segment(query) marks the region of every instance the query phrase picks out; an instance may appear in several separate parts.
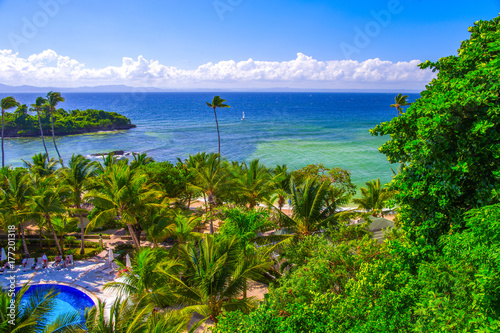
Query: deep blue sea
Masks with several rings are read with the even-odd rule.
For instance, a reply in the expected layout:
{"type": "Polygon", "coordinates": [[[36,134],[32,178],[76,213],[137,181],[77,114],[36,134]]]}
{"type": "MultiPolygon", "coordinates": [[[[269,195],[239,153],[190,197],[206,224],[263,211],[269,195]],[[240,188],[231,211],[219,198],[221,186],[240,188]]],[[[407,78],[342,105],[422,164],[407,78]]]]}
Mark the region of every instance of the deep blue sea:
{"type": "MultiPolygon", "coordinates": [[[[395,170],[397,166],[388,164],[386,157],[377,150],[390,137],[372,137],[368,130],[381,122],[387,121],[397,115],[397,111],[388,105],[393,104],[396,93],[244,93],[229,92],[220,94],[232,108],[217,110],[221,136],[221,154],[231,160],[246,161],[258,159],[269,167],[286,163],[290,169],[296,169],[312,163],[322,163],[328,167],[340,167],[351,170],[353,181],[359,186],[372,179],[380,178],[384,182],[390,181],[392,174],[391,167],[395,170]],[[244,111],[246,120],[241,120],[244,111]]],[[[217,152],[217,135],[213,111],[204,103],[211,101],[216,93],[62,93],[66,101],[59,106],[67,110],[92,108],[118,112],[130,118],[137,128],[125,131],[95,133],[61,137],[57,138],[58,147],[65,161],[73,154],[86,155],[117,150],[145,153],[157,160],[175,161],[177,157],[183,158],[201,151],[217,152]]],[[[8,138],[5,144],[6,164],[21,166],[23,161],[44,150],[40,138],[8,138]]],[[[21,94],[0,94],[0,98],[12,95],[21,103],[32,104],[39,94],[21,94]]],[[[56,156],[50,136],[47,141],[51,156],[56,156]]],[[[410,94],[409,101],[414,101],[419,94],[410,94]]]]}

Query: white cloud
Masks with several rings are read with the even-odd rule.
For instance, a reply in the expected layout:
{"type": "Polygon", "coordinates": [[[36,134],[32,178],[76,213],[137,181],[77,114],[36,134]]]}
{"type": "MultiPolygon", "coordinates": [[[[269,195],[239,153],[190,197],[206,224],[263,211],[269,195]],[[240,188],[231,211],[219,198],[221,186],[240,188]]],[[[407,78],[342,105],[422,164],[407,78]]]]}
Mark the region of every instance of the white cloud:
{"type": "Polygon", "coordinates": [[[124,57],[121,66],[110,66],[103,68],[88,68],[77,60],[57,54],[54,50],[47,50],[24,59],[11,50],[0,50],[0,83],[11,85],[22,85],[71,87],[121,84],[140,87],[177,88],[187,89],[192,88],[229,88],[234,89],[271,88],[334,89],[378,89],[382,88],[413,89],[420,89],[436,75],[428,70],[420,70],[417,66],[421,61],[398,62],[384,61],[377,58],[361,62],[350,60],[320,61],[301,53],[297,53],[297,58],[289,61],[277,62],[249,60],[237,62],[233,60],[206,63],[193,70],[185,70],[161,64],[155,60],[148,60],[141,56],[136,59],[124,57]]]}

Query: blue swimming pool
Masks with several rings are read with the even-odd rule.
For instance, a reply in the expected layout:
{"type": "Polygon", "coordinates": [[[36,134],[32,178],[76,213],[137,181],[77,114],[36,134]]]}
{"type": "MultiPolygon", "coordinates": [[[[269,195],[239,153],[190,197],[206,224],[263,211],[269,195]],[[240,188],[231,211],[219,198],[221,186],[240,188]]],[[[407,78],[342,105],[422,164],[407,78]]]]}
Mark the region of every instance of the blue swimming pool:
{"type": "MultiPolygon", "coordinates": [[[[66,314],[71,311],[79,311],[83,323],[84,319],[85,308],[91,307],[95,306],[94,301],[86,294],[78,289],[63,285],[51,284],[41,284],[39,285],[31,285],[27,291],[23,296],[21,303],[21,308],[32,294],[37,291],[44,293],[54,290],[59,293],[56,297],[54,311],[46,318],[48,322],[55,320],[60,315],[66,314]]],[[[18,292],[20,288],[16,288],[18,292]]]]}

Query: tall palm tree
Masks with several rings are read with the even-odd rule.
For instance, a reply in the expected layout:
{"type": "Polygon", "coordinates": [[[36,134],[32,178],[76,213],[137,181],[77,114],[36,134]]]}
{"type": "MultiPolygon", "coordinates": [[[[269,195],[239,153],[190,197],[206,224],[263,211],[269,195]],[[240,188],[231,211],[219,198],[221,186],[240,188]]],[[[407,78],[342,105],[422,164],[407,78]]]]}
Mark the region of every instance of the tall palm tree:
{"type": "Polygon", "coordinates": [[[359,205],[359,209],[362,209],[374,216],[381,214],[382,218],[384,216],[383,212],[383,208],[385,208],[387,203],[392,197],[393,193],[384,187],[380,183],[380,179],[376,179],[365,183],[367,187],[365,189],[364,187],[360,188],[362,198],[353,199],[354,203],[359,205]]]}
{"type": "Polygon", "coordinates": [[[5,216],[5,222],[11,225],[17,225],[22,239],[23,248],[26,255],[29,256],[29,252],[27,247],[24,230],[24,224],[28,218],[30,213],[28,196],[30,195],[31,189],[27,180],[28,178],[25,169],[19,168],[12,170],[8,170],[7,174],[0,176],[0,177],[4,178],[2,183],[7,186],[0,186],[0,193],[2,194],[0,204],[0,210],[5,216]]]}
{"type": "Polygon", "coordinates": [[[247,313],[256,307],[256,298],[240,298],[247,280],[256,280],[262,277],[272,263],[263,257],[257,258],[241,258],[241,247],[236,237],[229,239],[208,235],[201,239],[197,245],[187,244],[182,246],[182,258],[186,267],[183,280],[177,279],[178,288],[176,292],[180,301],[188,306],[183,311],[194,311],[205,317],[210,317],[214,322],[218,322],[218,316],[224,311],[228,312],[238,310],[247,313]]]}
{"type": "Polygon", "coordinates": [[[84,236],[83,215],[86,211],[82,207],[84,191],[87,190],[91,182],[92,178],[97,176],[98,173],[97,162],[92,162],[81,155],[73,155],[69,163],[69,168],[63,170],[62,172],[63,184],[67,185],[70,190],[71,188],[69,202],[73,207],[72,212],[78,216],[80,222],[81,234],[81,243],[80,254],[85,254],[84,243],[84,236]]]}
{"type": "Polygon", "coordinates": [[[227,100],[225,100],[219,97],[221,96],[215,96],[212,101],[212,103],[206,102],[207,106],[211,107],[213,109],[217,128],[218,138],[218,152],[219,156],[221,155],[220,144],[220,136],[218,123],[216,111],[216,108],[229,108],[230,106],[223,103],[227,100]]]}
{"type": "Polygon", "coordinates": [[[245,161],[241,166],[241,168],[236,176],[236,190],[243,201],[248,204],[248,208],[252,209],[260,202],[264,202],[270,197],[274,190],[273,189],[271,181],[271,175],[268,169],[264,166],[256,159],[250,162],[247,166],[245,161]]]}
{"type": "Polygon", "coordinates": [[[14,97],[10,96],[11,97],[6,97],[1,100],[0,105],[1,103],[2,117],[2,135],[1,133],[2,139],[1,147],[2,151],[2,168],[6,167],[5,166],[4,161],[4,115],[5,111],[15,107],[19,105],[19,104],[15,99],[14,97]]]}
{"type": "Polygon", "coordinates": [[[398,117],[401,113],[402,109],[403,106],[407,106],[411,104],[405,100],[410,96],[406,95],[402,95],[400,92],[395,98],[395,104],[391,104],[390,107],[394,107],[397,109],[398,115],[398,117]]]}
{"type": "Polygon", "coordinates": [[[31,176],[31,184],[33,188],[32,195],[29,197],[31,201],[31,214],[38,219],[43,219],[52,233],[58,250],[59,254],[63,256],[63,251],[59,241],[59,239],[52,223],[53,214],[62,214],[66,211],[61,198],[68,195],[67,187],[56,184],[56,179],[52,176],[48,176],[43,178],[35,174],[31,176]]]}
{"type": "Polygon", "coordinates": [[[41,119],[40,112],[40,108],[47,104],[47,100],[42,97],[38,97],[36,100],[35,104],[30,105],[36,112],[37,113],[40,130],[40,132],[44,148],[48,159],[50,158],[49,155],[46,145],[44,137],[41,119]]]}
{"type": "MultiPolygon", "coordinates": [[[[195,183],[190,185],[191,189],[199,190],[203,192],[207,202],[208,202],[209,211],[212,212],[213,208],[216,203],[217,197],[224,187],[228,185],[228,180],[227,173],[223,166],[223,164],[220,160],[218,154],[210,154],[204,164],[198,164],[194,170],[195,178],[194,177],[195,183]]],[[[210,234],[213,234],[213,221],[210,217],[210,234]]]]}
{"type": "Polygon", "coordinates": [[[60,154],[56,144],[55,137],[54,125],[53,114],[58,103],[60,102],[64,102],[65,100],[61,95],[59,92],[55,92],[51,91],[47,94],[47,104],[48,104],[51,117],[52,134],[54,146],[58,155],[60,163],[64,167],[63,161],[60,154]]]}
{"type": "Polygon", "coordinates": [[[117,219],[127,227],[131,237],[137,250],[140,250],[140,231],[143,229],[140,223],[143,219],[142,215],[147,213],[151,209],[160,209],[164,207],[157,203],[163,194],[157,190],[158,185],[153,183],[149,183],[147,175],[142,173],[140,169],[136,169],[132,170],[129,165],[120,163],[112,165],[108,172],[102,175],[99,188],[89,191],[83,198],[90,199],[94,204],[97,213],[86,228],[91,228],[95,225],[101,225],[106,222],[117,219]]]}

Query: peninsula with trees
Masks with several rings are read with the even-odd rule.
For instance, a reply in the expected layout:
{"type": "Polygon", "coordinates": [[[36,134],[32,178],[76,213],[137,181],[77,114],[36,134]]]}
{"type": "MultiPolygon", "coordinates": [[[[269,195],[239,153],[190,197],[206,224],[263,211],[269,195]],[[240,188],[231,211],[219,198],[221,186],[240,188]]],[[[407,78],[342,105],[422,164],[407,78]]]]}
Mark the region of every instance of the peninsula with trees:
{"type": "Polygon", "coordinates": [[[40,137],[43,130],[43,135],[51,136],[53,131],[59,136],[66,135],[81,134],[100,131],[125,130],[137,127],[128,118],[115,112],[109,112],[101,110],[92,109],[82,110],[73,110],[67,111],[61,108],[51,107],[44,98],[39,98],[35,103],[30,106],[23,104],[17,104],[13,106],[17,109],[12,108],[13,112],[4,112],[4,137],[40,137]],[[53,125],[50,117],[53,116],[53,125]]]}

